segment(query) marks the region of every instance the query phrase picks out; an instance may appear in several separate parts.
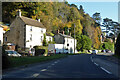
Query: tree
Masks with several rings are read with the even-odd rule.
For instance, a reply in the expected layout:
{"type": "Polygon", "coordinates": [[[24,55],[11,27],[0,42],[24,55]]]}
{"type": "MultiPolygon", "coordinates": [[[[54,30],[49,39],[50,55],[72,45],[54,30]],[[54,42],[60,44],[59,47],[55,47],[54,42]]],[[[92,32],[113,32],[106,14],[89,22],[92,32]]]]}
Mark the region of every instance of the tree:
{"type": "Polygon", "coordinates": [[[78,9],[76,5],[74,4],[72,4],[69,6],[77,8],[78,9]]]}
{"type": "Polygon", "coordinates": [[[117,40],[115,46],[116,47],[115,50],[115,54],[120,56],[120,32],[117,38],[117,40]]]}
{"type": "Polygon", "coordinates": [[[93,14],[93,19],[94,19],[96,23],[100,25],[101,19],[100,13],[97,13],[97,12],[93,14]]]}
{"type": "Polygon", "coordinates": [[[92,42],[90,38],[85,35],[80,35],[76,37],[77,41],[77,47],[76,47],[78,51],[83,51],[84,49],[88,50],[91,49],[92,42]]]}
{"type": "Polygon", "coordinates": [[[85,14],[83,13],[85,13],[82,5],[81,4],[79,8],[81,9],[79,11],[82,16],[85,14]]]}
{"type": "Polygon", "coordinates": [[[46,34],[44,34],[43,45],[43,46],[47,46],[48,45],[46,39],[46,34]]]}

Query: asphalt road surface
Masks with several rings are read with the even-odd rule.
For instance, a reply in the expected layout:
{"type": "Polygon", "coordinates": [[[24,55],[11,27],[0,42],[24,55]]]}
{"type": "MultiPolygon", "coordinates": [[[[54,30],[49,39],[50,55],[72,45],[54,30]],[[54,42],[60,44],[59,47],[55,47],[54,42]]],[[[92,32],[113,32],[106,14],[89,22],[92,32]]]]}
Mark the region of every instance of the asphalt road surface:
{"type": "Polygon", "coordinates": [[[68,57],[60,59],[47,62],[41,64],[41,63],[34,65],[29,66],[24,68],[18,68],[18,69],[6,72],[3,75],[3,79],[12,78],[96,78],[96,79],[97,80],[98,77],[100,80],[100,78],[104,78],[104,80],[108,80],[106,79],[111,78],[113,80],[117,80],[117,77],[115,75],[107,73],[104,69],[102,69],[98,66],[95,65],[91,60],[91,56],[94,56],[90,54],[81,54],[79,55],[69,55],[68,57]]]}

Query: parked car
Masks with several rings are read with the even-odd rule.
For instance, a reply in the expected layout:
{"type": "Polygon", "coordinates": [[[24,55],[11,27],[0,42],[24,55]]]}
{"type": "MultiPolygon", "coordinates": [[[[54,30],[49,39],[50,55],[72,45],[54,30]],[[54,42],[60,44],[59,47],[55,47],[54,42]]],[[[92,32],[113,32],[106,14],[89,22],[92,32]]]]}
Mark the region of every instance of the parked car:
{"type": "Polygon", "coordinates": [[[98,51],[96,50],[92,50],[92,54],[97,54],[98,51]]]}
{"type": "Polygon", "coordinates": [[[100,51],[104,53],[107,51],[105,50],[100,51]]]}
{"type": "Polygon", "coordinates": [[[21,57],[21,56],[18,52],[10,50],[6,50],[6,52],[8,56],[21,57]]]}

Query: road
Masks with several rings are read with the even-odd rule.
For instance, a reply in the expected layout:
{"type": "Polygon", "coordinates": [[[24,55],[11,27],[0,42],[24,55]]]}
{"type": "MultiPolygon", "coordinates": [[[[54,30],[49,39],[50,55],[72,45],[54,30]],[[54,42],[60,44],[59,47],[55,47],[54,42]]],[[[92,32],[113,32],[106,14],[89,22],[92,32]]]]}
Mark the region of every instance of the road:
{"type": "MultiPolygon", "coordinates": [[[[50,61],[45,63],[41,63],[34,65],[29,66],[24,68],[18,68],[18,69],[6,72],[3,75],[3,79],[8,78],[106,78],[105,80],[107,80],[107,78],[118,78],[113,74],[110,74],[105,71],[105,70],[98,66],[94,64],[94,63],[91,59],[91,57],[94,55],[90,54],[81,54],[79,55],[69,55],[68,57],[61,59],[50,61]]],[[[111,79],[113,80],[115,79],[111,79]]]]}

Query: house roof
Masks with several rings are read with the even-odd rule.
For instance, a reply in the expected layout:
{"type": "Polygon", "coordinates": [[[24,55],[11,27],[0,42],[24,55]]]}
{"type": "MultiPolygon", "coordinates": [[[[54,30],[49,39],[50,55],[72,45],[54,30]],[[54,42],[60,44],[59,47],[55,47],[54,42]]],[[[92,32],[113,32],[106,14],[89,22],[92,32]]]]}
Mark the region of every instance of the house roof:
{"type": "Polygon", "coordinates": [[[25,24],[35,26],[36,27],[45,28],[43,24],[42,23],[37,21],[38,20],[33,20],[33,19],[21,16],[20,18],[24,21],[22,22],[25,22],[25,24]]]}
{"type": "Polygon", "coordinates": [[[67,38],[74,38],[68,35],[66,35],[59,33],[58,34],[60,35],[67,38]]]}

